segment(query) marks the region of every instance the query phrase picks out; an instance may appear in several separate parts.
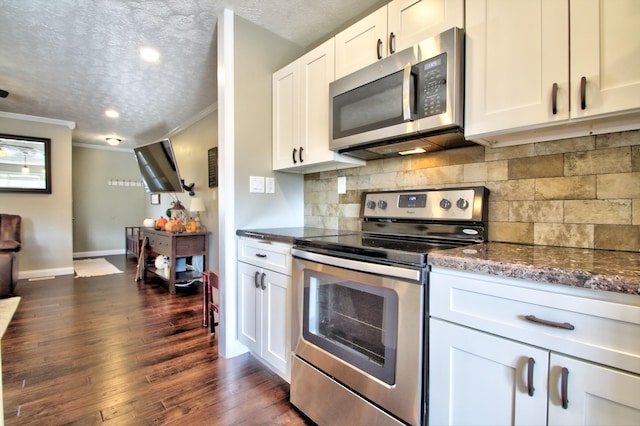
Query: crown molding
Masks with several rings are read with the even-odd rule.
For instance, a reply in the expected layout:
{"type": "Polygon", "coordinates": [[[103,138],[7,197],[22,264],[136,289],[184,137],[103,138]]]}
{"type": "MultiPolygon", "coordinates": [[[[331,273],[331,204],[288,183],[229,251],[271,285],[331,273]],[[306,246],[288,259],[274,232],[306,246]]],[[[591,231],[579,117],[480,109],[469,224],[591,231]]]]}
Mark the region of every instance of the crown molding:
{"type": "Polygon", "coordinates": [[[75,129],[77,123],[70,121],[41,117],[28,115],[13,113],[0,111],[0,118],[17,119],[15,120],[29,121],[68,127],[71,130],[75,129]]]}
{"type": "Polygon", "coordinates": [[[207,107],[199,113],[188,119],[185,122],[168,132],[163,138],[169,138],[173,136],[191,126],[205,117],[218,109],[217,101],[207,107]]]}

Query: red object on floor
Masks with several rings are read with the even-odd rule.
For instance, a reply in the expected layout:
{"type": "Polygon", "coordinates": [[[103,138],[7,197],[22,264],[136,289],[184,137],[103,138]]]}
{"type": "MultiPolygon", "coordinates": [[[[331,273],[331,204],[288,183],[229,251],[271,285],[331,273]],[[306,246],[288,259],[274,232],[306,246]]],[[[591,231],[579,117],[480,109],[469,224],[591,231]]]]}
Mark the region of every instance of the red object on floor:
{"type": "Polygon", "coordinates": [[[220,323],[215,321],[215,315],[219,315],[218,299],[219,281],[217,273],[210,271],[205,271],[203,274],[203,327],[210,325],[210,330],[211,334],[215,334],[215,328],[220,323]]]}

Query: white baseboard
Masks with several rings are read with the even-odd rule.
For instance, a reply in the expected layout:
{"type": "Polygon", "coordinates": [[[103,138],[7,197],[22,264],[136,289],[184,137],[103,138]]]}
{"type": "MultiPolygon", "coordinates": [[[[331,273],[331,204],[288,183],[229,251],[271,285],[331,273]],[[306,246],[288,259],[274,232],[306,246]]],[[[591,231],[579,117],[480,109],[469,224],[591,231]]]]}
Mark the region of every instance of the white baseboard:
{"type": "Polygon", "coordinates": [[[19,271],[18,278],[21,279],[39,279],[53,277],[61,275],[74,275],[74,267],[66,267],[64,268],[56,268],[37,270],[19,271]]]}
{"type": "Polygon", "coordinates": [[[114,255],[118,255],[126,253],[125,249],[115,249],[111,250],[92,251],[86,252],[73,252],[73,259],[79,258],[94,257],[114,255]]]}

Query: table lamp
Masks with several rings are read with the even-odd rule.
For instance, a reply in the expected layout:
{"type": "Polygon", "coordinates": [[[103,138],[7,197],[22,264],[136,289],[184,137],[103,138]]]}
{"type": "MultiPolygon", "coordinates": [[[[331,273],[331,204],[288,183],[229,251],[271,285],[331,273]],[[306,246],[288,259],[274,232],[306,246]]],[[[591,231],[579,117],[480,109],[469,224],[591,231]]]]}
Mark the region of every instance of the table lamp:
{"type": "Polygon", "coordinates": [[[201,223],[200,218],[200,212],[206,211],[204,203],[202,199],[197,197],[192,197],[190,207],[190,211],[195,213],[194,219],[196,223],[196,232],[200,232],[204,231],[204,227],[201,223]]]}

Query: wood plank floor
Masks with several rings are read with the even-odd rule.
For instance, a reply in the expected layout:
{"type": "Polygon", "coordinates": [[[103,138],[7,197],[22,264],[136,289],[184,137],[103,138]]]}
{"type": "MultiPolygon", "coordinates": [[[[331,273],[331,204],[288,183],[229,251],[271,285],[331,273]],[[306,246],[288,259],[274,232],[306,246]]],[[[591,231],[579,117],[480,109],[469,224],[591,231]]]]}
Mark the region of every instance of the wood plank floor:
{"type": "Polygon", "coordinates": [[[288,402],[289,385],[248,353],[228,360],[217,356],[217,341],[202,324],[200,290],[181,290],[173,296],[160,284],[134,282],[136,261],[122,255],[105,257],[125,273],[89,278],[60,277],[41,281],[21,281],[16,290],[22,301],[2,341],[5,425],[51,425],[74,424],[150,425],[163,424],[202,425],[301,425],[313,424],[288,402]]]}

